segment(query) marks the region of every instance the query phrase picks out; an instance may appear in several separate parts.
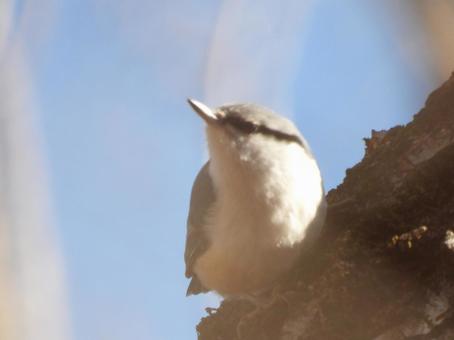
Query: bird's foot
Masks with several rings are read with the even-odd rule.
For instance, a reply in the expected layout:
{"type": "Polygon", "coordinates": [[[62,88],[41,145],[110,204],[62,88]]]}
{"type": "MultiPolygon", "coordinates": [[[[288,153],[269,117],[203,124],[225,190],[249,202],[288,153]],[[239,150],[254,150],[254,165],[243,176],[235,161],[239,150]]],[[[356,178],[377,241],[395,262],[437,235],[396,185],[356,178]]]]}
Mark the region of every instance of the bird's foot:
{"type": "Polygon", "coordinates": [[[238,340],[243,340],[247,339],[246,328],[249,328],[254,325],[257,321],[256,319],[262,314],[280,302],[284,302],[285,306],[284,308],[288,310],[290,303],[286,294],[282,290],[282,286],[277,284],[271,291],[270,295],[266,297],[254,298],[249,300],[254,304],[255,308],[250,312],[245,314],[239,321],[236,330],[238,340]]]}

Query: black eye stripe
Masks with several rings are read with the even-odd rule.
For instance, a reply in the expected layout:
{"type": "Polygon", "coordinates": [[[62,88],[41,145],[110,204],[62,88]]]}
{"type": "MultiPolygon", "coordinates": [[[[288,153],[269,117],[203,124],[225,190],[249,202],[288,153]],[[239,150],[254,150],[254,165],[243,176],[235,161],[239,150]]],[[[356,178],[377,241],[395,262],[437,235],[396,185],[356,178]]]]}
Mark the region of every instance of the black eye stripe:
{"type": "Polygon", "coordinates": [[[276,139],[285,141],[290,142],[294,142],[298,144],[304,148],[304,145],[300,138],[297,135],[287,134],[283,132],[269,128],[265,125],[261,125],[245,120],[240,117],[236,116],[228,116],[223,118],[222,123],[229,124],[240,131],[247,134],[255,133],[259,133],[276,138],[276,139]]]}
{"type": "Polygon", "coordinates": [[[223,121],[228,124],[245,133],[252,133],[257,132],[258,128],[259,130],[259,125],[256,124],[252,122],[244,120],[238,117],[232,116],[228,117],[225,117],[223,121]]]}

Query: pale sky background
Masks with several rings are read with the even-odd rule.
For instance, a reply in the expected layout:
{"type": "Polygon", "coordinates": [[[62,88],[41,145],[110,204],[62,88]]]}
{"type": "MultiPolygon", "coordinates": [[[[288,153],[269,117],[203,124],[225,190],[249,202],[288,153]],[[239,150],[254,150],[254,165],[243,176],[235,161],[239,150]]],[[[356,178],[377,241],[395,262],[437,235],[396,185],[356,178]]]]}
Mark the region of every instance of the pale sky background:
{"type": "Polygon", "coordinates": [[[73,340],[196,340],[195,327],[207,306],[215,306],[217,299],[209,295],[187,298],[183,256],[186,218],[192,182],[206,155],[202,123],[186,104],[186,97],[193,97],[214,106],[233,101],[257,101],[293,118],[309,142],[318,159],[328,190],[341,183],[346,169],[360,160],[365,152],[362,138],[370,136],[370,129],[383,129],[407,122],[422,106],[429,92],[441,83],[435,76],[429,41],[408,2],[351,0],[274,1],[218,0],[205,1],[109,0],[48,0],[37,2],[23,0],[15,2],[12,28],[6,41],[13,46],[20,46],[33,104],[48,176],[57,233],[66,275],[72,334],[73,340]]]}

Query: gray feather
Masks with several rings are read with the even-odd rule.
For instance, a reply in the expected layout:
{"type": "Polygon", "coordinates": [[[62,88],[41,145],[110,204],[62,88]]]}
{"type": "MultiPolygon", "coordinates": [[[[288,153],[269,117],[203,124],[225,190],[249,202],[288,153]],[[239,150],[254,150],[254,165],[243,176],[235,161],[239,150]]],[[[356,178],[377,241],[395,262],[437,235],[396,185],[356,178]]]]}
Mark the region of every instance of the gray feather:
{"type": "Polygon", "coordinates": [[[209,245],[208,237],[205,228],[205,222],[210,209],[216,198],[212,180],[209,171],[209,162],[207,162],[198,173],[192,189],[189,214],[187,222],[187,232],[185,253],[186,273],[186,277],[191,279],[186,295],[196,294],[208,291],[199,281],[193,270],[196,261],[207,249],[209,245]]]}

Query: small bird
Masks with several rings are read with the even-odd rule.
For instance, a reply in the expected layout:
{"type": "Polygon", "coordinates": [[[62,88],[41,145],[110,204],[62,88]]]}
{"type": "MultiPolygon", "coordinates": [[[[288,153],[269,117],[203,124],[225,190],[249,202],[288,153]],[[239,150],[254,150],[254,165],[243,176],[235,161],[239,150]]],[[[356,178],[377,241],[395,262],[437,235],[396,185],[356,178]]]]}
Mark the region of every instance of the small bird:
{"type": "Polygon", "coordinates": [[[271,289],[281,277],[293,267],[302,250],[310,247],[317,238],[325,220],[326,204],[322,180],[319,169],[306,141],[292,122],[264,107],[253,104],[241,104],[227,105],[212,109],[200,102],[188,98],[189,103],[206,124],[206,135],[210,158],[197,175],[192,190],[188,220],[185,255],[186,277],[191,279],[186,295],[214,291],[224,297],[253,296],[271,289]]]}

